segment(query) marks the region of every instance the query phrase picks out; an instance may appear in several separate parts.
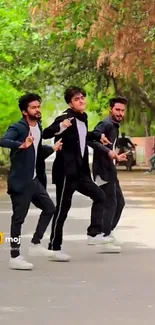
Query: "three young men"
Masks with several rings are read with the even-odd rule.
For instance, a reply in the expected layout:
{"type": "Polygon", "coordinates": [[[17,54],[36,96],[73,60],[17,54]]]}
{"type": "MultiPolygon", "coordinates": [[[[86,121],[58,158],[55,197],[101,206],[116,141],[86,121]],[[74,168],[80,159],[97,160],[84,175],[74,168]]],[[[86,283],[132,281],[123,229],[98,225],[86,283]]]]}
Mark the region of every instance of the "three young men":
{"type": "MultiPolygon", "coordinates": [[[[42,132],[41,123],[40,125],[41,115],[40,109],[41,99],[37,94],[27,94],[19,99],[19,107],[24,117],[17,123],[11,126],[0,141],[0,146],[10,148],[11,168],[8,177],[8,192],[11,198],[13,210],[11,226],[11,238],[19,237],[21,232],[21,227],[26,217],[31,201],[42,210],[35,233],[32,239],[30,255],[42,255],[50,257],[51,260],[66,261],[70,261],[70,256],[62,252],[61,248],[63,236],[63,227],[69,210],[71,206],[72,196],[76,190],[85,195],[90,197],[93,201],[91,212],[91,220],[90,225],[87,230],[88,240],[88,244],[102,244],[103,250],[108,249],[108,245],[114,245],[114,240],[112,237],[112,231],[116,226],[119,220],[124,204],[124,200],[117,177],[116,169],[113,163],[113,159],[125,159],[124,154],[118,157],[115,152],[114,148],[118,135],[119,124],[124,116],[126,100],[121,98],[115,98],[110,103],[111,108],[109,117],[97,125],[93,132],[88,132],[88,126],[86,110],[86,92],[82,89],[78,87],[71,87],[65,90],[65,100],[69,107],[65,112],[61,115],[47,128],[42,132]],[[53,182],[56,186],[56,211],[53,203],[46,191],[45,159],[55,150],[57,151],[52,172],[53,178],[53,182]],[[49,245],[47,250],[41,246],[40,242],[48,226],[53,215],[53,218],[49,245]],[[96,184],[92,180],[89,167],[88,156],[88,144],[94,147],[93,173],[96,184]],[[42,138],[47,139],[54,137],[57,141],[53,148],[42,145],[42,138]]],[[[34,266],[22,258],[20,254],[20,245],[16,242],[11,242],[11,252],[10,267],[18,269],[30,269],[34,266]]]]}

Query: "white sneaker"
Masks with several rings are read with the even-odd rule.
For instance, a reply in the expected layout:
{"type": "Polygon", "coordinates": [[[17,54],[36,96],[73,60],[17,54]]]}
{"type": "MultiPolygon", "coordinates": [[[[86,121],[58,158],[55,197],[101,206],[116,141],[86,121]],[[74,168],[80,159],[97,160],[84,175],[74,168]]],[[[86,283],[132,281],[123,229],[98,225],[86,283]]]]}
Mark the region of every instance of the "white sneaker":
{"type": "Polygon", "coordinates": [[[121,251],[121,246],[118,246],[117,244],[117,246],[112,243],[114,242],[100,246],[100,250],[99,253],[120,253],[121,251]]]}
{"type": "Polygon", "coordinates": [[[35,257],[40,256],[38,257],[43,256],[50,257],[54,254],[51,253],[53,252],[49,250],[44,247],[40,244],[31,244],[31,246],[29,250],[29,256],[35,257]]]}
{"type": "Polygon", "coordinates": [[[58,251],[49,250],[51,253],[50,259],[49,260],[62,262],[66,262],[70,261],[71,257],[60,250],[58,251]]]}
{"type": "Polygon", "coordinates": [[[90,236],[87,236],[88,240],[88,245],[99,245],[111,243],[113,240],[110,236],[108,236],[104,237],[103,234],[99,234],[94,237],[90,236]]]}
{"type": "Polygon", "coordinates": [[[10,269],[25,270],[31,270],[33,268],[33,264],[30,263],[25,260],[24,259],[20,254],[18,257],[14,258],[10,258],[9,267],[10,269]]]}
{"type": "Polygon", "coordinates": [[[110,234],[110,237],[114,240],[112,241],[113,245],[118,246],[122,245],[121,244],[121,242],[120,242],[115,238],[114,234],[113,230],[110,234]]]}

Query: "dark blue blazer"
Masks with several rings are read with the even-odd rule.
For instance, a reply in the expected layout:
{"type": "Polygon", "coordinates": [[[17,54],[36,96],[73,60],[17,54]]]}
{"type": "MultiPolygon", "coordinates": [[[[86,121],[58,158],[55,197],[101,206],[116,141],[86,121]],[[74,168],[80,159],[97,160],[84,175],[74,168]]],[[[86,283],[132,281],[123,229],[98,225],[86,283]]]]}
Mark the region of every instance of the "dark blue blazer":
{"type": "MultiPolygon", "coordinates": [[[[0,146],[2,147],[11,148],[10,156],[10,160],[11,164],[10,169],[8,175],[8,193],[10,194],[14,192],[22,192],[22,190],[29,186],[32,181],[34,173],[35,161],[35,151],[33,143],[29,148],[23,149],[19,149],[19,147],[25,140],[28,135],[29,135],[30,129],[28,124],[23,117],[20,121],[10,126],[4,135],[0,140],[0,146]]],[[[46,145],[42,145],[42,128],[40,123],[38,123],[41,133],[41,138],[38,147],[38,151],[36,165],[36,170],[37,176],[39,180],[43,185],[46,189],[47,180],[45,170],[45,159],[54,152],[52,147],[46,145]]]]}

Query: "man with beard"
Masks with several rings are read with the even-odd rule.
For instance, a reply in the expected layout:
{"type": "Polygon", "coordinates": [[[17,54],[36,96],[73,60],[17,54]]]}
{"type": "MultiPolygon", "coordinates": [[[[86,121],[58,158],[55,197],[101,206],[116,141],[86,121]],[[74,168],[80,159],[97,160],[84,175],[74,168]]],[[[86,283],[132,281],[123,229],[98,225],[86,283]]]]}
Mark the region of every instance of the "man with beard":
{"type": "Polygon", "coordinates": [[[42,130],[40,121],[41,119],[41,97],[36,94],[31,93],[23,96],[19,99],[19,107],[22,113],[23,117],[20,121],[10,126],[5,134],[0,141],[0,146],[12,149],[11,150],[10,155],[11,166],[8,176],[8,193],[10,196],[12,204],[13,212],[11,223],[11,256],[9,266],[12,269],[32,269],[33,265],[25,260],[20,254],[20,240],[21,228],[29,209],[31,201],[37,208],[42,210],[36,229],[31,242],[31,247],[29,253],[32,256],[50,256],[51,252],[42,246],[40,243],[43,236],[55,211],[55,206],[46,191],[45,159],[55,151],[62,149],[62,143],[60,139],[53,147],[42,145],[42,130]]]}
{"type": "Polygon", "coordinates": [[[117,176],[117,171],[115,165],[115,160],[122,161],[126,161],[126,155],[124,154],[117,155],[115,151],[117,141],[119,134],[119,128],[120,124],[124,117],[126,108],[127,100],[122,97],[117,97],[110,100],[110,113],[108,117],[102,121],[95,127],[94,132],[97,134],[104,133],[106,137],[110,140],[111,144],[108,144],[106,147],[101,144],[94,142],[89,144],[94,149],[93,164],[93,173],[94,179],[96,183],[102,190],[106,197],[105,204],[105,211],[103,227],[103,231],[105,238],[110,236],[113,240],[111,243],[102,246],[102,252],[120,252],[121,248],[116,240],[113,235],[113,231],[116,227],[120,219],[121,214],[125,204],[124,198],[121,190],[117,176]]]}

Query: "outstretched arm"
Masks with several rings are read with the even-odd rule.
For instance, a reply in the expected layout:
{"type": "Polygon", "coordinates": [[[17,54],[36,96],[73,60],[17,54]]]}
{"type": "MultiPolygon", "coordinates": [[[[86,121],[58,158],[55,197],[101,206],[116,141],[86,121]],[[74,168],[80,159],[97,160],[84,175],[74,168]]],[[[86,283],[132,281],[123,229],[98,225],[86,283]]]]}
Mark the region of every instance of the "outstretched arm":
{"type": "Polygon", "coordinates": [[[89,146],[94,149],[98,150],[100,152],[108,153],[110,150],[108,147],[96,141],[89,141],[87,142],[88,146],[89,146]]]}
{"type": "Polygon", "coordinates": [[[104,122],[99,122],[96,127],[95,127],[93,131],[89,132],[88,131],[87,139],[88,141],[92,141],[94,140],[100,142],[104,145],[112,144],[106,136],[107,129],[109,130],[111,126],[112,125],[105,125],[104,122]]]}
{"type": "Polygon", "coordinates": [[[20,147],[22,144],[21,142],[17,141],[18,137],[18,129],[14,126],[10,126],[6,132],[0,140],[0,146],[3,147],[12,149],[16,149],[20,147]]]}
{"type": "Polygon", "coordinates": [[[42,145],[42,149],[41,147],[42,151],[43,157],[45,159],[47,158],[52,154],[57,151],[61,150],[62,148],[63,142],[62,144],[62,139],[58,140],[53,146],[46,145],[42,145]]]}
{"type": "Polygon", "coordinates": [[[108,154],[106,155],[110,157],[109,158],[113,160],[114,159],[118,159],[118,156],[116,152],[110,149],[106,146],[103,144],[99,143],[95,141],[89,141],[87,142],[88,146],[89,146],[97,151],[102,154],[103,153],[108,154]]]}
{"type": "Polygon", "coordinates": [[[71,122],[72,118],[68,119],[67,117],[67,113],[64,114],[56,118],[54,122],[48,127],[44,129],[43,134],[43,138],[45,139],[49,139],[55,137],[55,135],[58,135],[64,132],[67,128],[71,126],[72,124],[71,122]]]}
{"type": "Polygon", "coordinates": [[[10,126],[4,135],[0,140],[0,146],[3,147],[11,149],[25,149],[32,145],[33,141],[33,137],[29,135],[25,140],[23,143],[17,140],[19,135],[18,128],[17,126],[13,125],[11,126],[10,126]]]}

